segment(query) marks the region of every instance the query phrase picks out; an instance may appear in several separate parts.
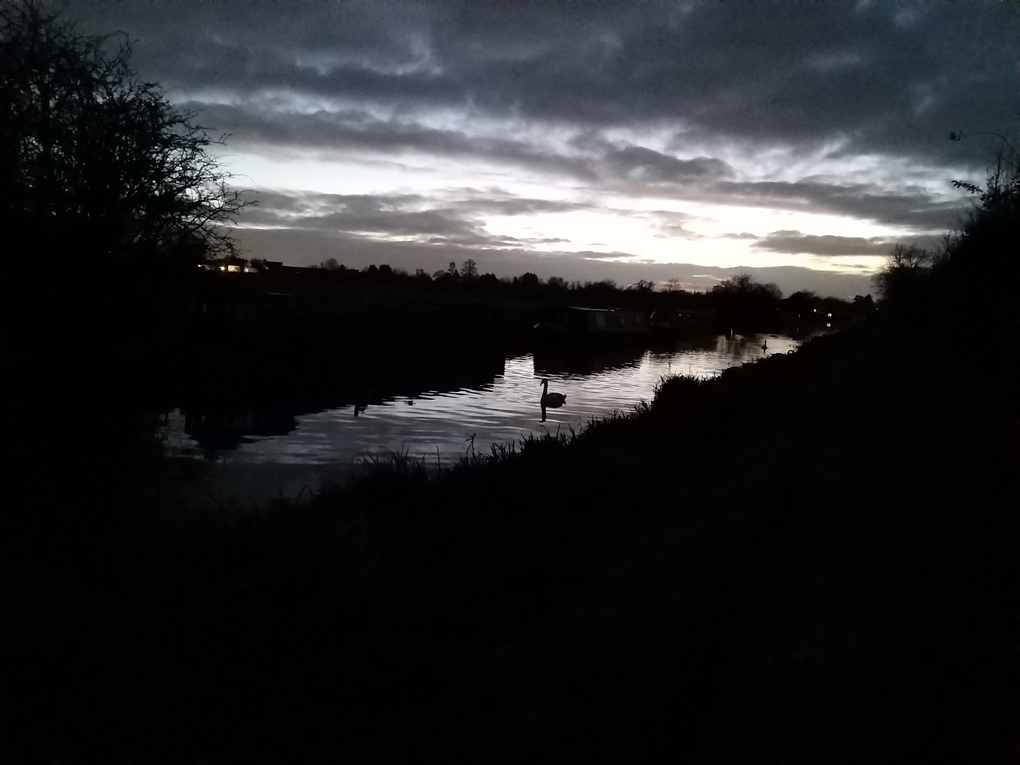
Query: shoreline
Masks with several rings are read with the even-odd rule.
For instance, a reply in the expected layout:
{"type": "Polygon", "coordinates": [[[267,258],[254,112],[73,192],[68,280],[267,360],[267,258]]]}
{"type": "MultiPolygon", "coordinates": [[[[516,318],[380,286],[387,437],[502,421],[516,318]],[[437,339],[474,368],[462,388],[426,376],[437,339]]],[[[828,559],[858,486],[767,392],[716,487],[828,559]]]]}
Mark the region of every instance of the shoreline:
{"type": "Polygon", "coordinates": [[[86,537],[49,538],[54,553],[25,559],[7,545],[5,561],[28,592],[5,590],[7,644],[0,657],[9,688],[0,697],[7,756],[14,762],[46,740],[45,755],[57,761],[137,761],[155,754],[181,762],[336,758],[349,762],[407,762],[425,750],[451,761],[518,762],[542,757],[597,762],[683,758],[704,762],[884,762],[890,740],[927,762],[957,762],[981,740],[1004,751],[1013,740],[1013,549],[1016,507],[1001,503],[1016,457],[1014,440],[998,442],[990,404],[1009,394],[1002,374],[967,380],[917,334],[878,322],[810,342],[798,353],[735,368],[704,384],[682,377],[664,385],[644,414],[597,423],[572,440],[540,439],[502,460],[475,462],[433,480],[405,464],[384,465],[348,487],[324,491],[307,504],[278,503],[256,518],[142,523],[112,539],[81,525],[86,537]],[[82,556],[107,562],[83,577],[82,556]],[[47,737],[25,738],[35,724],[47,737]]]}
{"type": "MultiPolygon", "coordinates": [[[[641,356],[588,356],[555,365],[556,358],[536,357],[531,370],[531,356],[506,359],[503,372],[478,388],[457,388],[445,396],[396,397],[372,400],[367,419],[351,420],[352,406],[331,407],[318,413],[254,415],[244,407],[216,412],[215,433],[226,446],[203,446],[201,424],[192,421],[193,434],[185,433],[188,422],[196,419],[203,410],[173,411],[160,435],[174,457],[174,445],[184,446],[181,459],[195,459],[204,480],[189,493],[191,498],[218,505],[230,500],[245,506],[281,497],[293,499],[304,490],[304,497],[365,468],[364,463],[400,456],[425,464],[430,471],[447,468],[474,451],[489,452],[491,448],[501,449],[527,436],[541,437],[544,431],[577,431],[615,411],[626,414],[653,398],[655,382],[674,368],[711,378],[730,365],[755,361],[760,336],[734,356],[719,348],[720,337],[694,342],[684,353],[675,347],[668,356],[654,349],[643,350],[641,356]],[[556,421],[543,424],[538,420],[539,408],[522,404],[531,389],[521,385],[522,373],[530,378],[561,374],[573,402],[562,410],[550,411],[556,421]],[[606,394],[602,375],[624,389],[606,394]],[[468,406],[473,420],[465,424],[459,415],[459,406],[468,406]],[[477,435],[477,441],[465,442],[464,431],[477,435]],[[628,361],[619,369],[601,362],[628,361]],[[258,443],[246,446],[249,432],[258,443]],[[406,403],[418,404],[413,409],[402,406],[406,403]]],[[[797,347],[796,341],[768,336],[776,353],[797,347]]]]}

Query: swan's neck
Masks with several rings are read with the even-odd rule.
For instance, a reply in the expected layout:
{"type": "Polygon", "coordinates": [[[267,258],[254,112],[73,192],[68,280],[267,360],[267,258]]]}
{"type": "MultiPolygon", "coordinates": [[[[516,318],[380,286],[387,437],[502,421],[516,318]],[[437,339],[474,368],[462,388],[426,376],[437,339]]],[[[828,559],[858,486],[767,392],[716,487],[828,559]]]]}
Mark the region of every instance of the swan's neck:
{"type": "Polygon", "coordinates": [[[547,393],[548,385],[548,381],[544,379],[542,383],[543,387],[543,395],[547,393]]]}

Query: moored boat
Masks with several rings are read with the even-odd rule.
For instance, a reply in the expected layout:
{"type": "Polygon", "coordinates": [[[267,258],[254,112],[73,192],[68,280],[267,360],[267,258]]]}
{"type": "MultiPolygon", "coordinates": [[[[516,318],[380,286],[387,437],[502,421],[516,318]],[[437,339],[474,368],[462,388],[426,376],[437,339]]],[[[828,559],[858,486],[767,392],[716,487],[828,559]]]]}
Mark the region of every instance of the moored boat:
{"type": "Polygon", "coordinates": [[[646,340],[650,335],[648,321],[642,313],[597,308],[570,307],[551,310],[545,319],[535,326],[536,341],[540,344],[567,344],[571,345],[586,344],[612,344],[646,340]]]}
{"type": "Polygon", "coordinates": [[[664,337],[668,338],[686,336],[711,329],[715,320],[714,312],[706,310],[688,309],[670,309],[653,312],[649,318],[649,328],[656,337],[664,337]]]}

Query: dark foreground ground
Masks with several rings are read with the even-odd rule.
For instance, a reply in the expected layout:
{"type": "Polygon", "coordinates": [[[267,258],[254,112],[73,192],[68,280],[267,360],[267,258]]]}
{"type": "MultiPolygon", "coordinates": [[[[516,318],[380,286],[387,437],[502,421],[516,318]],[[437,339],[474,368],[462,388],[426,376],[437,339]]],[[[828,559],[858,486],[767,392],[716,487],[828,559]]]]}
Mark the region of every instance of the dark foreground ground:
{"type": "Polygon", "coordinates": [[[166,477],[126,459],[114,472],[19,464],[21,493],[4,511],[0,556],[0,762],[230,762],[403,763],[408,762],[1013,763],[1018,757],[1017,480],[1020,450],[1015,379],[995,345],[958,353],[916,331],[877,322],[812,342],[799,352],[728,372],[711,384],[679,380],[665,385],[647,414],[595,426],[573,444],[533,443],[520,455],[428,483],[411,467],[395,465],[347,491],[324,492],[313,504],[225,522],[174,509],[166,477]]]}

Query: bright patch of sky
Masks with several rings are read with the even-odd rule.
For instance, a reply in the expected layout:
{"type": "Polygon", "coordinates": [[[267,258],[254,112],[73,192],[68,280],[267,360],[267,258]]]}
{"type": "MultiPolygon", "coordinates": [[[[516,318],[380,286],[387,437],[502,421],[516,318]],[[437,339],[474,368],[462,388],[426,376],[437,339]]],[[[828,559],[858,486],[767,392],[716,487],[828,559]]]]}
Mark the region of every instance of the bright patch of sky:
{"type": "MultiPolygon", "coordinates": [[[[616,258],[620,252],[645,262],[694,264],[719,267],[797,265],[828,271],[858,271],[880,265],[882,258],[824,258],[801,253],[781,253],[752,247],[753,239],[735,237],[738,233],[763,237],[773,231],[797,231],[806,235],[896,239],[910,231],[846,216],[799,212],[759,199],[755,205],[740,205],[738,197],[619,181],[585,182],[563,173],[561,167],[532,162],[522,166],[512,146],[564,159],[596,156],[610,147],[637,146],[684,160],[706,157],[722,160],[735,170],[737,183],[768,182],[839,186],[866,185],[884,193],[937,195],[947,201],[964,199],[950,184],[954,174],[944,166],[880,154],[842,154],[851,137],[836,137],[812,151],[775,146],[753,150],[730,143],[687,140],[675,125],[647,126],[641,130],[618,128],[590,132],[518,118],[492,119],[469,107],[416,112],[370,104],[340,104],[336,100],[267,92],[251,100],[217,93],[215,101],[235,105],[255,101],[274,111],[295,114],[334,113],[456,134],[508,148],[510,157],[447,156],[406,150],[285,150],[268,146],[251,147],[223,156],[238,185],[258,189],[377,195],[418,194],[434,200],[433,208],[464,199],[464,189],[497,188],[506,194],[562,202],[585,202],[608,208],[601,212],[576,211],[522,215],[474,214],[490,235],[525,240],[535,252],[601,252],[616,258]],[[646,215],[657,210],[691,215],[681,223],[646,215]]],[[[853,55],[815,63],[831,67],[855,65],[853,55]]],[[[307,62],[329,68],[337,61],[307,62]]],[[[427,47],[421,47],[419,61],[428,59],[427,47]]]]}
{"type": "Polygon", "coordinates": [[[237,154],[228,164],[229,171],[235,174],[234,185],[255,189],[302,191],[311,191],[329,194],[384,194],[419,193],[434,186],[424,180],[422,176],[434,176],[434,169],[396,161],[326,161],[306,154],[291,156],[252,154],[237,154]]]}
{"type": "MultiPolygon", "coordinates": [[[[743,206],[682,202],[656,197],[651,189],[644,198],[608,193],[561,181],[557,184],[525,179],[526,174],[473,161],[457,161],[422,155],[402,155],[400,162],[388,160],[324,161],[320,158],[239,154],[230,161],[229,170],[237,175],[238,186],[247,184],[256,189],[302,190],[333,194],[366,194],[381,195],[418,194],[433,198],[435,208],[464,197],[452,190],[493,186],[509,194],[563,202],[594,201],[609,208],[602,212],[577,211],[509,216],[479,214],[475,216],[489,234],[528,240],[544,239],[559,240],[528,245],[537,252],[579,252],[626,253],[646,262],[687,263],[717,267],[799,265],[830,271],[857,270],[862,263],[877,266],[882,258],[821,261],[805,254],[780,253],[752,248],[752,240],[732,238],[733,234],[750,233],[760,237],[777,230],[796,230],[804,234],[893,239],[905,233],[900,229],[836,215],[809,214],[760,206],[743,206]],[[670,211],[695,216],[683,223],[683,230],[700,238],[664,235],[661,221],[647,212],[670,211]]],[[[861,159],[860,165],[877,166],[861,159]]]]}
{"type": "Polygon", "coordinates": [[[823,270],[843,272],[854,272],[873,273],[881,267],[886,261],[886,257],[872,256],[838,257],[827,257],[813,256],[810,267],[819,270],[823,270]]]}

